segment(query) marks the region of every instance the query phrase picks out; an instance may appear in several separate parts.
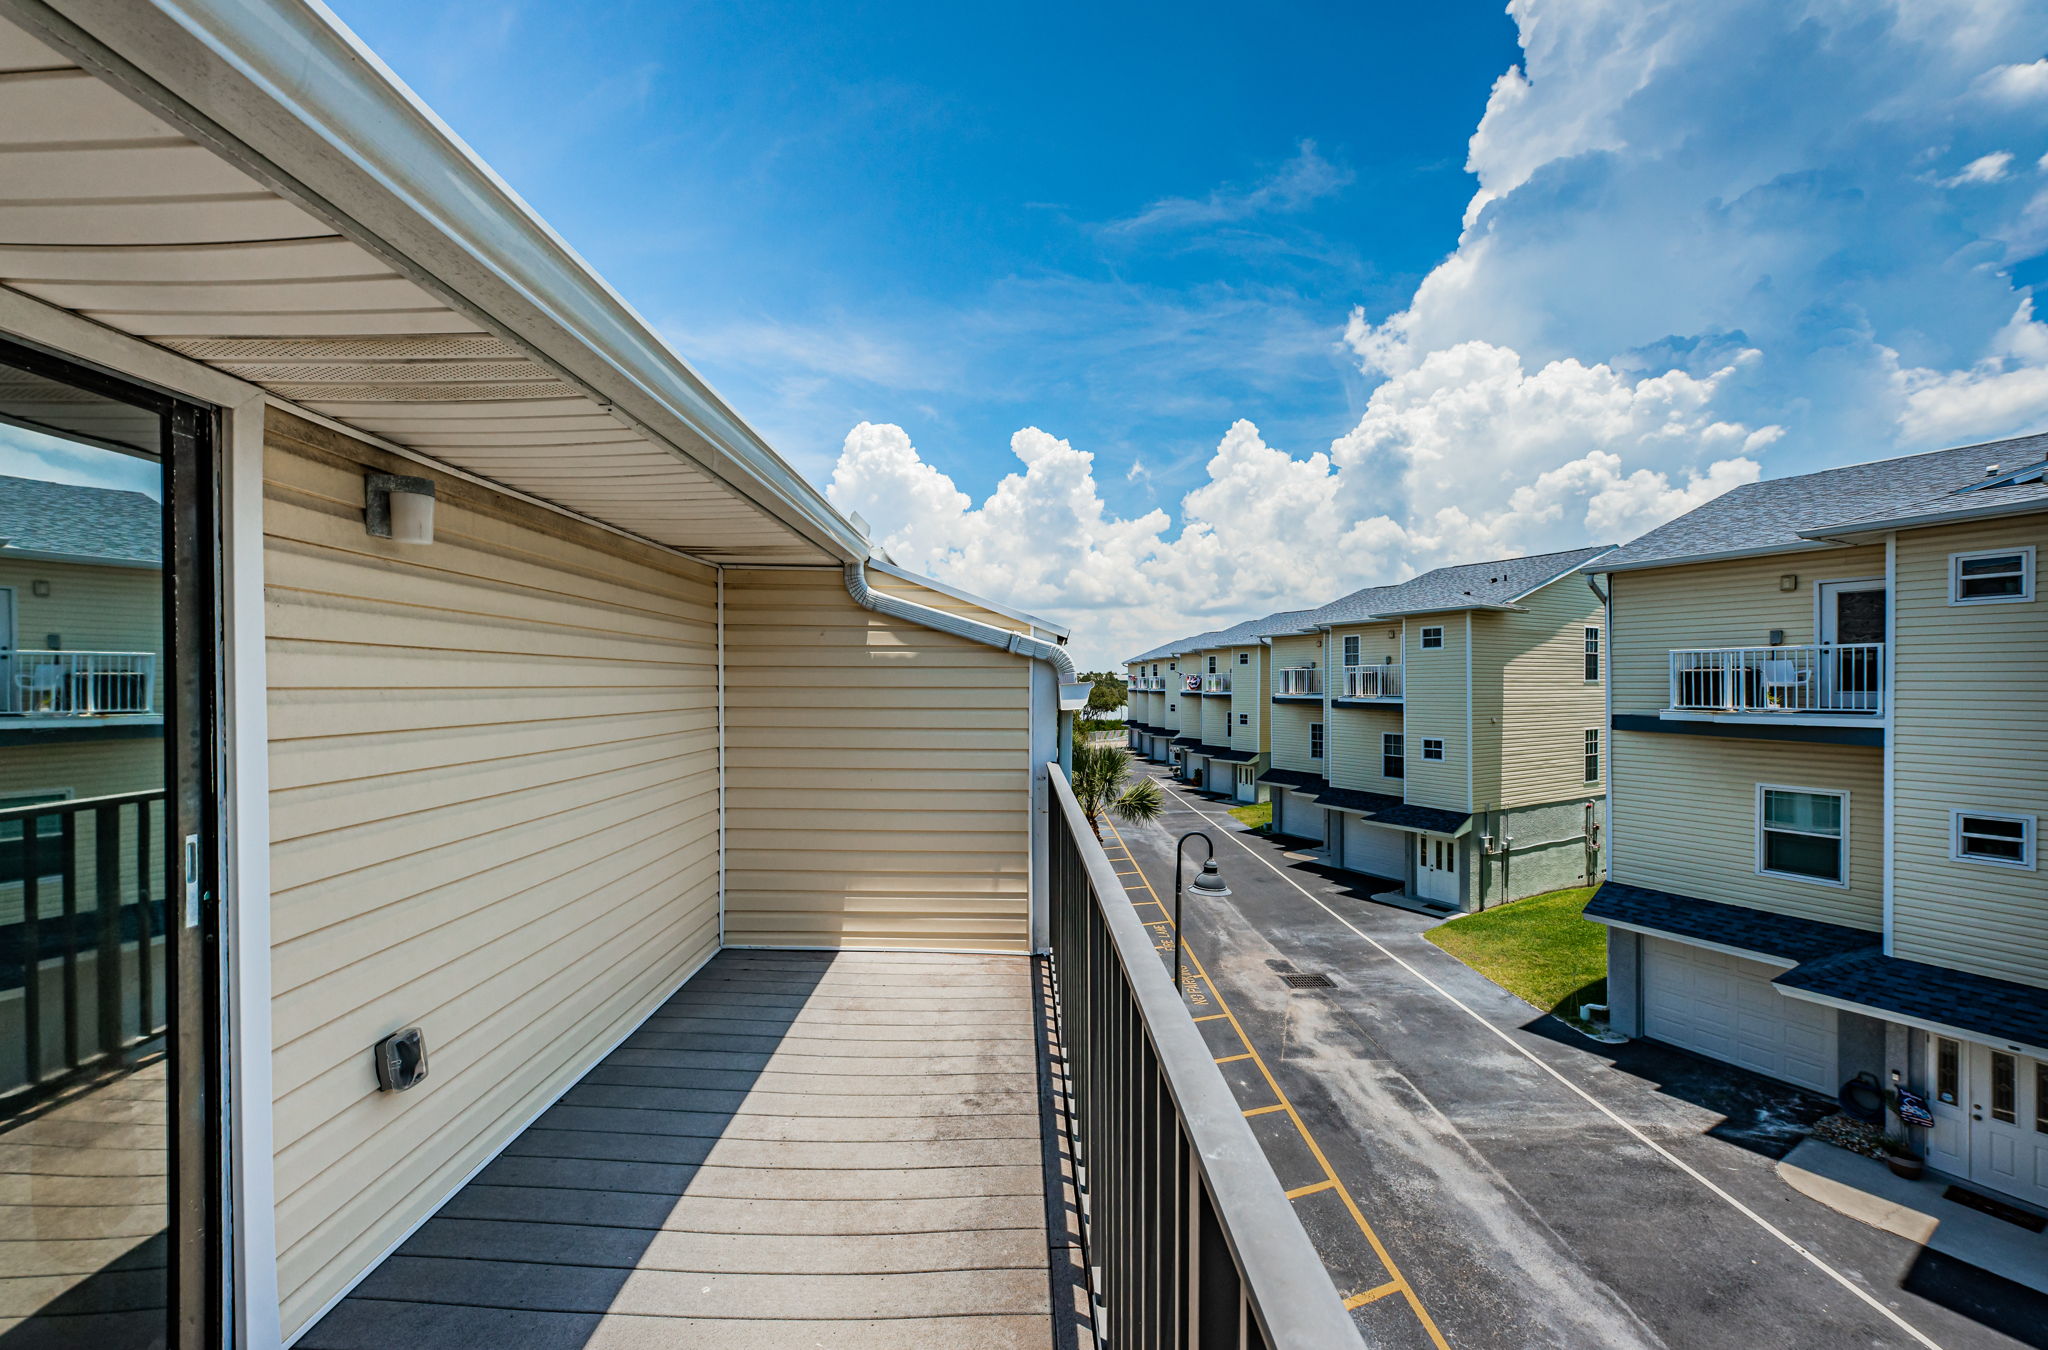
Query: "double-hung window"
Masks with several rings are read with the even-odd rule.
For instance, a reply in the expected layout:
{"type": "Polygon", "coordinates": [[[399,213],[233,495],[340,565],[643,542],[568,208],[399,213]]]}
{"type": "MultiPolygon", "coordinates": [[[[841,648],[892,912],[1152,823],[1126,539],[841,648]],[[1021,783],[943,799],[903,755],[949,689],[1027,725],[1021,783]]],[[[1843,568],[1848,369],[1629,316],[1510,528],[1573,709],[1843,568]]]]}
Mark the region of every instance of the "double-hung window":
{"type": "Polygon", "coordinates": [[[1405,746],[1403,734],[1390,732],[1382,734],[1382,772],[1384,777],[1391,779],[1402,779],[1405,773],[1405,746]]]}
{"type": "Polygon", "coordinates": [[[1959,860],[2030,869],[2035,866],[2034,840],[2035,820],[2034,816],[1957,810],[1952,813],[1952,857],[1959,860]]]}
{"type": "Polygon", "coordinates": [[[1951,605],[2022,602],[2033,599],[2034,548],[2026,548],[1953,554],[1950,558],[1951,605]]]}
{"type": "Polygon", "coordinates": [[[1588,682],[1598,682],[1601,676],[1601,628],[1589,625],[1584,628],[1584,679],[1588,682]]]}
{"type": "Polygon", "coordinates": [[[1444,740],[1439,738],[1423,738],[1421,744],[1421,757],[1426,761],[1443,761],[1446,757],[1444,740]]]}
{"type": "Polygon", "coordinates": [[[1587,729],[1584,733],[1584,781],[1590,783],[1597,782],[1600,777],[1600,731],[1596,729],[1587,729]]]}
{"type": "Polygon", "coordinates": [[[1440,626],[1426,626],[1421,629],[1420,636],[1420,648],[1425,649],[1441,649],[1444,645],[1444,629],[1440,626]]]}
{"type": "Polygon", "coordinates": [[[1309,728],[1309,754],[1311,758],[1320,759],[1324,757],[1324,727],[1322,723],[1310,723],[1309,728]]]}
{"type": "Polygon", "coordinates": [[[1837,885],[1847,885],[1847,838],[1848,796],[1844,793],[1758,785],[1758,869],[1761,873],[1837,885]]]}
{"type": "Polygon", "coordinates": [[[1207,671],[1212,674],[1217,672],[1217,659],[1214,655],[1207,658],[1207,671]]]}
{"type": "Polygon", "coordinates": [[[1361,640],[1360,635],[1346,635],[1343,639],[1343,664],[1347,666],[1355,666],[1361,663],[1361,640]]]}
{"type": "Polygon", "coordinates": [[[1240,665],[1249,665],[1249,652],[1240,652],[1237,656],[1237,663],[1240,665]]]}

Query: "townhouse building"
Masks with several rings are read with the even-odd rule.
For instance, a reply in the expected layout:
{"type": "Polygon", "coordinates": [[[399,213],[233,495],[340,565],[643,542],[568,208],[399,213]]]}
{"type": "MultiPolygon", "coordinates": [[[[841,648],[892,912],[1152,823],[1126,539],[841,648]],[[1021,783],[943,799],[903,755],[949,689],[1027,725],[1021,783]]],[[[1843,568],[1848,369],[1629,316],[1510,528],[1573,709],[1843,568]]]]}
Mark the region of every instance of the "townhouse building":
{"type": "MultiPolygon", "coordinates": [[[[1316,609],[1288,611],[1133,657],[1132,670],[1181,663],[1182,693],[1168,702],[1200,703],[1203,733],[1169,727],[1183,757],[1203,767],[1183,776],[1214,792],[1247,800],[1260,791],[1274,802],[1273,830],[1315,846],[1334,865],[1387,881],[1386,898],[1470,910],[1598,878],[1605,749],[1601,601],[1580,570],[1605,551],[1604,547],[1440,568],[1398,585],[1366,588],[1316,609]],[[1215,741],[1210,707],[1228,710],[1230,741],[1215,741]],[[1243,684],[1264,663],[1259,698],[1245,700],[1243,684]],[[1209,693],[1206,684],[1227,673],[1230,688],[1209,693]]],[[[1134,745],[1155,748],[1161,738],[1134,732],[1134,745]]]]}
{"type": "Polygon", "coordinates": [[[1609,879],[1585,913],[1608,928],[1613,1025],[1826,1093],[1861,1072],[1920,1092],[1932,1106],[1933,1129],[1912,1132],[1931,1167],[2048,1209],[2048,888],[2038,863],[2037,824],[2048,807],[2048,617],[2039,567],[2048,546],[2048,435],[1858,465],[1740,487],[1621,548],[1596,565],[1609,596],[1607,643],[1612,656],[1609,879]]]}

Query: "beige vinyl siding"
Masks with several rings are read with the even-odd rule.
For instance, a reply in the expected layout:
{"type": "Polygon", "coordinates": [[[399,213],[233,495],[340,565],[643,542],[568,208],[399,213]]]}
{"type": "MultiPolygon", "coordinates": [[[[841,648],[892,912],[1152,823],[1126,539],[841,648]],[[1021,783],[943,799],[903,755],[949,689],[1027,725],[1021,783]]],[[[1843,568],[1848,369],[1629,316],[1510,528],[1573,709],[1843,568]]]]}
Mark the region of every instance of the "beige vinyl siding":
{"type": "Polygon", "coordinates": [[[1871,930],[1883,927],[1883,752],[1876,748],[1645,732],[1617,732],[1611,752],[1620,789],[1614,803],[1614,842],[1609,868],[1615,880],[1698,898],[1871,930]],[[1848,887],[1759,874],[1757,867],[1757,784],[1850,793],[1848,887]]]}
{"type": "Polygon", "coordinates": [[[727,943],[737,945],[1027,950],[1028,932],[1030,661],[981,644],[861,609],[848,598],[836,572],[727,570],[725,583],[727,699],[727,943]]]}
{"type": "Polygon", "coordinates": [[[1237,655],[1232,656],[1233,685],[1228,707],[1232,722],[1230,743],[1234,749],[1263,753],[1270,748],[1270,729],[1266,713],[1270,677],[1266,648],[1261,645],[1242,650],[1250,657],[1246,664],[1237,664],[1237,655]],[[1241,716],[1248,719],[1245,725],[1239,726],[1236,720],[1241,716]]]}
{"type": "Polygon", "coordinates": [[[714,951],[718,937],[714,582],[708,569],[451,480],[440,480],[434,544],[409,547],[367,536],[361,523],[364,472],[423,470],[274,411],[267,436],[265,509],[272,835],[273,1011],[277,1220],[283,1325],[291,1333],[714,951]],[[433,1076],[404,1095],[377,1092],[369,1052],[378,1037],[415,1023],[426,1031],[433,1076]]]}
{"type": "Polygon", "coordinates": [[[67,651],[151,652],[159,655],[154,707],[161,714],[163,701],[162,619],[164,600],[161,572],[157,568],[119,567],[0,558],[0,589],[13,588],[16,619],[15,643],[23,649],[48,651],[53,635],[67,651]],[[48,581],[50,595],[35,596],[34,582],[48,581]]]}
{"type": "Polygon", "coordinates": [[[1950,859],[1951,811],[1960,808],[2036,816],[2036,832],[2048,827],[2048,585],[2048,523],[2036,517],[1900,533],[1897,537],[1893,666],[1895,831],[1893,953],[1904,958],[2037,985],[2048,985],[2048,869],[2022,870],[1950,859]],[[1948,603],[1951,553],[2034,546],[2036,598],[2030,602],[1953,606],[1948,603]]]}
{"type": "Polygon", "coordinates": [[[874,591],[1009,631],[1051,639],[1050,635],[1025,621],[928,586],[870,569],[866,574],[869,585],[874,591]]]}
{"type": "Polygon", "coordinates": [[[1600,794],[1605,785],[1605,684],[1584,679],[1584,630],[1601,624],[1601,606],[1579,575],[1572,575],[1550,584],[1520,602],[1525,612],[1474,614],[1475,686],[1487,694],[1475,709],[1475,724],[1486,727],[1498,716],[1497,786],[1492,796],[1482,789],[1481,798],[1510,808],[1600,794]],[[1589,784],[1584,775],[1584,732],[1589,729],[1602,729],[1602,777],[1589,784]]]}
{"type": "Polygon", "coordinates": [[[1329,779],[1334,786],[1402,796],[1405,780],[1386,778],[1383,774],[1382,734],[1402,734],[1403,716],[1401,709],[1389,707],[1353,708],[1331,707],[1326,728],[1329,779]]]}
{"type": "Polygon", "coordinates": [[[1768,646],[1771,629],[1782,629],[1787,645],[1815,642],[1817,582],[1885,576],[1885,554],[1882,546],[1859,546],[1613,574],[1608,579],[1613,605],[1610,660],[1616,714],[1654,713],[1670,705],[1669,650],[1691,648],[1768,646]],[[1796,590],[1780,590],[1780,578],[1787,575],[1797,576],[1796,590]]]}
{"type": "Polygon", "coordinates": [[[1468,740],[1467,709],[1466,614],[1458,613],[1408,618],[1405,622],[1404,724],[1407,743],[1405,797],[1408,802],[1455,811],[1470,811],[1467,758],[1471,750],[1468,740]],[[1442,738],[1445,742],[1445,760],[1432,763],[1421,758],[1424,738],[1442,738]],[[1424,627],[1440,627],[1444,630],[1444,645],[1439,649],[1423,649],[1420,644],[1424,627]]]}
{"type": "MultiPolygon", "coordinates": [[[[1396,662],[1403,659],[1400,635],[1400,619],[1363,624],[1338,626],[1331,629],[1328,635],[1329,664],[1332,671],[1341,672],[1344,666],[1344,639],[1348,636],[1359,637],[1359,665],[1378,665],[1388,658],[1396,662]]],[[[1342,690],[1338,688],[1330,691],[1333,697],[1342,690]]]]}
{"type": "MultiPolygon", "coordinates": [[[[1309,724],[1323,721],[1324,706],[1312,702],[1269,702],[1271,722],[1270,739],[1272,768],[1319,774],[1325,773],[1325,761],[1309,757],[1309,724]]],[[[1321,634],[1279,637],[1272,640],[1267,685],[1269,690],[1277,688],[1280,668],[1313,665],[1321,668],[1321,634]]]]}
{"type": "MultiPolygon", "coordinates": [[[[1229,734],[1231,697],[1204,693],[1197,701],[1201,709],[1200,736],[1205,743],[1215,745],[1231,744],[1229,734]]],[[[1207,676],[1209,659],[1214,659],[1216,666],[1215,675],[1231,675],[1234,689],[1234,658],[1230,650],[1221,650],[1203,654],[1199,668],[1207,676]]]]}

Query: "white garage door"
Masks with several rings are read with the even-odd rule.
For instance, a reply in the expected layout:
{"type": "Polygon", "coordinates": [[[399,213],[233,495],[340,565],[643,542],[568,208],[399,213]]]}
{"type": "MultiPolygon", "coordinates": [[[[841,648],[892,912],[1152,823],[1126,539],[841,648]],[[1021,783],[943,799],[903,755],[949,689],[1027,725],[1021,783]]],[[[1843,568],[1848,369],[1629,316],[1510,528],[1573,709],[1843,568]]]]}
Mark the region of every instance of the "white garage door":
{"type": "Polygon", "coordinates": [[[1206,787],[1211,792],[1224,795],[1233,795],[1235,784],[1235,765],[1211,759],[1209,766],[1206,787]]]}
{"type": "Polygon", "coordinates": [[[1398,881],[1403,878],[1409,835],[1384,826],[1374,825],[1360,817],[1346,813],[1343,817],[1344,825],[1342,861],[1344,868],[1398,881]]]}
{"type": "Polygon", "coordinates": [[[1784,996],[1768,983],[1779,968],[1723,953],[1653,938],[1644,939],[1642,980],[1645,1033],[1652,1037],[1763,1074],[1830,1094],[1837,1089],[1835,1058],[1836,1030],[1834,1009],[1784,996]]]}
{"type": "Polygon", "coordinates": [[[1318,842],[1324,839],[1323,808],[1316,802],[1283,790],[1275,795],[1277,827],[1281,833],[1318,842]]]}

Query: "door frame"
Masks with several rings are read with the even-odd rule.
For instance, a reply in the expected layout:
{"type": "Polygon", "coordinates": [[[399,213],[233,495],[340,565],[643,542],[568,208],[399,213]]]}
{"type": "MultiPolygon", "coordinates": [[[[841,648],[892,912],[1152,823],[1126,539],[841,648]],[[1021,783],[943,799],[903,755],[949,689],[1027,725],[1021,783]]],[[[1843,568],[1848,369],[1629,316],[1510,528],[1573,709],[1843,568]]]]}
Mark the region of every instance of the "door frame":
{"type": "Polygon", "coordinates": [[[263,444],[268,395],[242,380],[15,292],[0,289],[0,342],[44,360],[173,400],[187,401],[211,408],[216,531],[215,612],[222,639],[216,657],[218,768],[214,903],[216,957],[224,957],[221,1061],[214,1118],[224,1123],[213,1159],[222,1181],[213,1193],[221,1213],[215,1229],[222,1273],[209,1311],[226,1345],[265,1350],[280,1343],[276,1264],[271,1056],[267,680],[263,599],[263,444]]]}
{"type": "Polygon", "coordinates": [[[1815,581],[1815,600],[1814,632],[1816,645],[1833,645],[1837,642],[1834,635],[1836,615],[1832,597],[1844,591],[1880,590],[1886,593],[1886,632],[1889,639],[1891,619],[1891,600],[1889,583],[1884,576],[1863,578],[1833,578],[1815,581]]]}

